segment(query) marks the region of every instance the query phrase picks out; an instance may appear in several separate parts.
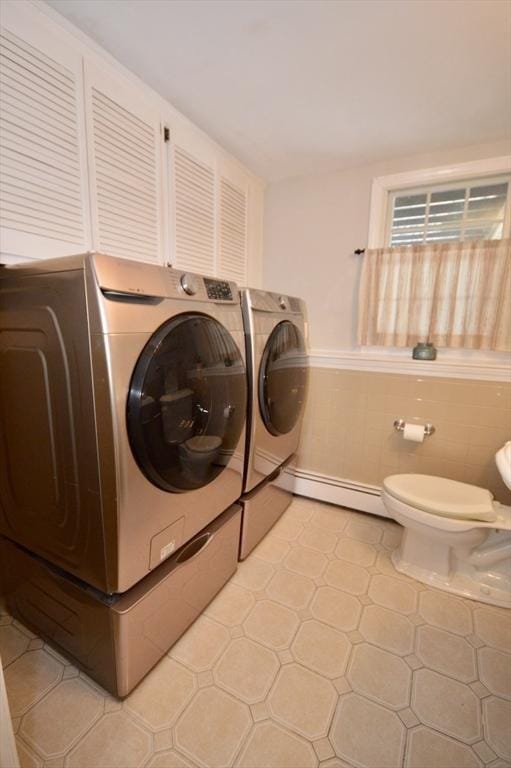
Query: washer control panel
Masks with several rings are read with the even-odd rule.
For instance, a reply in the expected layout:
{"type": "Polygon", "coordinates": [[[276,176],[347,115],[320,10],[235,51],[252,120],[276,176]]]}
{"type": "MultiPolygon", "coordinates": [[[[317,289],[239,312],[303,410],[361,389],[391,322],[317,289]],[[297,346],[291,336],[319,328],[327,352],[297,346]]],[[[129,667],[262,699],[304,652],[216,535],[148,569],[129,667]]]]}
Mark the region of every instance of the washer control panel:
{"type": "Polygon", "coordinates": [[[222,281],[204,278],[204,285],[205,283],[208,298],[212,300],[227,301],[232,301],[233,297],[230,283],[226,281],[222,281]]]}

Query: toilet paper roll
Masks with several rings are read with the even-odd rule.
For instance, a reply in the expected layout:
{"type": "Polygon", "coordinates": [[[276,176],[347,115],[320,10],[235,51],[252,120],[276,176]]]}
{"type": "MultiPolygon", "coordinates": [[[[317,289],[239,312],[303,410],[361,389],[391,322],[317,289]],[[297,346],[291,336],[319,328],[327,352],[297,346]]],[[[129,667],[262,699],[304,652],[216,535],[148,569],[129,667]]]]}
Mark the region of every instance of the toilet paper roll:
{"type": "Polygon", "coordinates": [[[420,424],[415,424],[405,423],[403,434],[403,438],[414,442],[423,443],[425,435],[424,425],[420,424]]]}

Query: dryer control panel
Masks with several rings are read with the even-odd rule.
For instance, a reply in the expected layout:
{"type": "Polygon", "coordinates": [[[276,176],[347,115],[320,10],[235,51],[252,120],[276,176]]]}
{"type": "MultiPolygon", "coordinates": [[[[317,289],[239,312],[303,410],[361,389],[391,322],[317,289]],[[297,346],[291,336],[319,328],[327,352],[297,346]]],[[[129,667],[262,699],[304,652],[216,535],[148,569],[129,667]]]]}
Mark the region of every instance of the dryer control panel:
{"type": "Polygon", "coordinates": [[[212,300],[228,301],[232,301],[233,299],[232,291],[230,283],[226,281],[221,281],[208,278],[204,278],[204,285],[205,283],[208,298],[212,300]]]}

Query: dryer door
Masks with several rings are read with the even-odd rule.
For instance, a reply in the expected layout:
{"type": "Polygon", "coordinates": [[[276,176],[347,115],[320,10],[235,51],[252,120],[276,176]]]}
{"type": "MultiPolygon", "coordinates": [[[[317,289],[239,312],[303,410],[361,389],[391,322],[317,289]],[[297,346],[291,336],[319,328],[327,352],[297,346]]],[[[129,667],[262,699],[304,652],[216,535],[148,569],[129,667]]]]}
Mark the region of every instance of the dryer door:
{"type": "Polygon", "coordinates": [[[261,361],[259,375],[259,402],[261,417],[267,429],[272,435],[279,436],[289,433],[297,424],[302,413],[306,398],[308,379],[307,357],[304,339],[299,329],[291,322],[286,320],[279,323],[273,330],[266,344],[261,361]]]}
{"type": "Polygon", "coordinates": [[[197,313],[184,313],[173,318],[160,327],[144,347],[133,372],[127,404],[127,425],[131,449],[141,470],[151,482],[166,491],[182,492],[200,488],[215,479],[227,465],[236,447],[244,425],[246,409],[246,377],[242,356],[230,333],[214,318],[197,313]]]}

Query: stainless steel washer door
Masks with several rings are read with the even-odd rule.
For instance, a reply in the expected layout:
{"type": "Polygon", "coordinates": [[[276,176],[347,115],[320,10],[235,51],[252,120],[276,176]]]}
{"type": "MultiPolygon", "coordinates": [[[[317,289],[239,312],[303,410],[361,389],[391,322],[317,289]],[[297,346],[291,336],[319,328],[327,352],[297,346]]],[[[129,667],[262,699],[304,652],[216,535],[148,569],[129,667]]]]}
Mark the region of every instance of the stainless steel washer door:
{"type": "Polygon", "coordinates": [[[295,324],[285,319],[274,328],[267,341],[261,361],[259,373],[259,404],[261,416],[266,428],[273,436],[287,435],[299,421],[305,404],[308,382],[308,373],[307,356],[303,336],[295,324]]]}
{"type": "Polygon", "coordinates": [[[214,480],[226,467],[238,443],[245,421],[247,392],[245,368],[241,354],[231,335],[223,325],[210,316],[198,313],[185,313],[176,316],[161,326],[146,344],[136,364],[131,381],[127,406],[127,427],[131,448],[138,465],[148,480],[163,490],[171,492],[184,492],[200,488],[214,480]]]}

